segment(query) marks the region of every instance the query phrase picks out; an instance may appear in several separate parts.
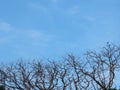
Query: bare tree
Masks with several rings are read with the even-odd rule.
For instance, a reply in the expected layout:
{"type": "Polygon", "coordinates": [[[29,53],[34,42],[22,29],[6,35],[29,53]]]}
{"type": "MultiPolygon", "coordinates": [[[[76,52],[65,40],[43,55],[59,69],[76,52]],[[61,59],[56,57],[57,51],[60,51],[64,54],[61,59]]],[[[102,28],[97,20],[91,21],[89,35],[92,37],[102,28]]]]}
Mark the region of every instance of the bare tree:
{"type": "Polygon", "coordinates": [[[7,75],[6,83],[6,87],[11,90],[13,89],[14,90],[33,90],[34,88],[34,84],[32,83],[33,81],[33,75],[34,75],[30,66],[30,65],[25,63],[21,61],[22,62],[14,63],[16,64],[11,64],[8,66],[6,66],[6,71],[5,71],[7,75]]]}
{"type": "MultiPolygon", "coordinates": [[[[68,54],[61,62],[54,61],[46,63],[42,63],[42,61],[35,61],[27,63],[23,61],[18,61],[20,62],[10,64],[3,67],[0,67],[0,72],[4,77],[5,75],[4,81],[5,79],[4,83],[6,90],[110,90],[113,86],[116,73],[120,68],[120,48],[117,46],[107,43],[107,45],[106,46],[102,48],[102,50],[97,52],[95,51],[88,51],[85,56],[86,57],[80,58],[72,54],[68,54]]],[[[3,79],[4,78],[0,79],[3,80],[3,79]]]]}
{"type": "Polygon", "coordinates": [[[54,62],[50,64],[43,65],[41,62],[36,62],[38,63],[34,63],[33,65],[34,67],[33,68],[35,75],[35,79],[34,77],[35,83],[34,81],[36,89],[43,90],[56,90],[58,83],[58,69],[57,64],[54,63],[54,62]]]}
{"type": "Polygon", "coordinates": [[[0,67],[0,90],[5,90],[5,81],[7,77],[7,76],[4,70],[4,65],[3,65],[1,66],[0,67]]]}
{"type": "Polygon", "coordinates": [[[86,56],[87,62],[86,60],[86,64],[85,66],[81,66],[82,68],[81,67],[81,72],[86,76],[90,78],[92,82],[93,87],[94,85],[94,90],[110,90],[110,89],[113,85],[114,80],[115,76],[116,69],[117,70],[118,70],[120,63],[120,48],[114,45],[107,43],[106,47],[103,48],[102,51],[101,51],[98,53],[94,51],[91,51],[87,52],[86,56]]]}
{"type": "Polygon", "coordinates": [[[28,63],[20,62],[13,64],[9,64],[11,65],[7,66],[5,71],[7,75],[6,84],[6,88],[12,90],[56,90],[58,82],[58,75],[57,64],[53,63],[44,65],[45,64],[43,64],[39,61],[40,62],[35,63],[37,62],[28,63]]]}
{"type": "Polygon", "coordinates": [[[60,86],[60,90],[73,90],[72,87],[72,72],[71,68],[66,62],[65,60],[64,62],[60,63],[59,64],[59,78],[60,86]]]}
{"type": "MultiPolygon", "coordinates": [[[[72,85],[73,83],[72,87],[73,89],[71,90],[89,90],[90,80],[85,76],[87,75],[84,75],[81,71],[81,66],[83,63],[81,61],[80,57],[77,57],[71,54],[70,53],[66,59],[65,57],[65,61],[67,61],[67,66],[68,64],[71,71],[70,75],[71,73],[72,75],[71,79],[72,77],[72,85]]],[[[84,67],[83,65],[82,68],[84,67]]]]}

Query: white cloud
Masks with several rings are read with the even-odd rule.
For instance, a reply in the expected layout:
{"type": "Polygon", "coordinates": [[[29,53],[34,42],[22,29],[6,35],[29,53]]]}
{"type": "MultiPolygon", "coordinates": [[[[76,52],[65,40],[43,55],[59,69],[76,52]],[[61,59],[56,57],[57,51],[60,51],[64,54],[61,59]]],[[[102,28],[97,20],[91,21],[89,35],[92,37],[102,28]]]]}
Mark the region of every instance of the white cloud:
{"type": "Polygon", "coordinates": [[[11,37],[11,33],[10,30],[11,32],[13,28],[12,25],[6,22],[0,22],[0,33],[1,31],[0,36],[0,44],[8,43],[10,41],[11,37]],[[2,32],[3,32],[3,33],[2,34],[2,32]]]}
{"type": "Polygon", "coordinates": [[[68,13],[71,15],[74,15],[79,13],[80,11],[80,10],[79,6],[76,5],[68,9],[68,13]]]}
{"type": "Polygon", "coordinates": [[[7,44],[11,42],[12,39],[13,41],[13,37],[10,35],[6,36],[8,35],[3,35],[5,36],[0,36],[0,44],[7,44]]]}
{"type": "Polygon", "coordinates": [[[30,7],[40,10],[45,13],[48,12],[48,8],[42,5],[41,5],[34,3],[30,3],[30,5],[29,3],[30,7]]]}
{"type": "Polygon", "coordinates": [[[0,22],[0,31],[8,32],[12,30],[12,28],[11,24],[4,22],[0,22]]]}
{"type": "Polygon", "coordinates": [[[5,43],[7,40],[8,39],[4,37],[0,37],[0,44],[3,43],[5,43]]]}
{"type": "Polygon", "coordinates": [[[45,42],[51,40],[52,36],[42,32],[38,30],[27,30],[27,31],[23,33],[30,39],[36,41],[41,41],[45,42]]]}
{"type": "Polygon", "coordinates": [[[96,22],[96,19],[98,18],[88,15],[87,16],[83,16],[84,19],[91,23],[92,22],[96,22]]]}
{"type": "Polygon", "coordinates": [[[54,3],[57,3],[59,1],[57,0],[50,0],[54,3]]]}

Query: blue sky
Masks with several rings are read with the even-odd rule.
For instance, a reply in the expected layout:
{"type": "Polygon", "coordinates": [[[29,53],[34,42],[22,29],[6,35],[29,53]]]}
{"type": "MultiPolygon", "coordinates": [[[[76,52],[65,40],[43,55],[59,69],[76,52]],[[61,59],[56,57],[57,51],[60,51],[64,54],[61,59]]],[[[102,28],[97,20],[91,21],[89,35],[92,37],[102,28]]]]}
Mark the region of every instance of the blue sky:
{"type": "Polygon", "coordinates": [[[3,62],[12,61],[16,60],[20,58],[27,59],[42,58],[40,57],[51,58],[58,58],[63,56],[67,53],[71,52],[76,54],[80,54],[85,52],[86,50],[91,49],[95,49],[99,48],[103,46],[108,42],[113,42],[111,43],[119,44],[120,40],[120,0],[0,0],[0,61],[3,62]]]}

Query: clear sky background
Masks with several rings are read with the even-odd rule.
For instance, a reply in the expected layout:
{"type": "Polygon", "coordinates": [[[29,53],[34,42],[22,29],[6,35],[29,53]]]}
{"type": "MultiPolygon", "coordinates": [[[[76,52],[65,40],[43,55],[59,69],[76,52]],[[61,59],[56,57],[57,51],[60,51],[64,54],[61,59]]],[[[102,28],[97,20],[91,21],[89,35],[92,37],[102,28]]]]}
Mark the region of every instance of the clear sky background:
{"type": "Polygon", "coordinates": [[[95,49],[103,47],[106,43],[107,42],[111,42],[116,44],[120,44],[120,0],[0,0],[0,61],[2,62],[18,60],[19,58],[28,59],[32,59],[41,57],[50,58],[58,58],[63,56],[67,53],[71,52],[76,54],[80,54],[85,52],[86,50],[91,49],[95,49]]]}

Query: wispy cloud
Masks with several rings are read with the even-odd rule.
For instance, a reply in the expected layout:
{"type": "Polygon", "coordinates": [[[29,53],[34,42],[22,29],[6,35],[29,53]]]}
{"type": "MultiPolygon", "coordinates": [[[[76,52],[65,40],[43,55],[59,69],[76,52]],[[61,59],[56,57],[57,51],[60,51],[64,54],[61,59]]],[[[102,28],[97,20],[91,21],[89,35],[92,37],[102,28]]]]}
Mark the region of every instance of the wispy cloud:
{"type": "Polygon", "coordinates": [[[11,43],[25,43],[23,42],[28,43],[39,43],[40,44],[45,43],[52,39],[52,35],[49,35],[43,32],[43,30],[30,29],[29,31],[29,29],[25,29],[25,30],[21,28],[22,29],[18,28],[15,28],[15,26],[13,26],[10,24],[6,22],[0,22],[0,42],[1,44],[5,44],[10,42],[11,43]]]}
{"type": "Polygon", "coordinates": [[[0,31],[7,32],[11,31],[12,29],[12,25],[8,23],[4,22],[0,22],[0,31]]]}
{"type": "Polygon", "coordinates": [[[50,0],[54,3],[56,3],[60,0],[50,0]]]}
{"type": "Polygon", "coordinates": [[[7,37],[0,37],[0,44],[3,44],[9,42],[9,39],[11,38],[7,37]]]}
{"type": "Polygon", "coordinates": [[[48,8],[42,5],[40,5],[36,3],[32,3],[34,2],[30,3],[29,2],[29,6],[33,8],[41,11],[45,13],[49,12],[48,11],[48,8]]]}
{"type": "Polygon", "coordinates": [[[0,44],[2,44],[6,43],[10,41],[9,32],[10,34],[13,29],[12,25],[6,22],[0,22],[0,44]]]}
{"type": "Polygon", "coordinates": [[[47,41],[51,39],[51,36],[42,32],[39,30],[28,30],[24,33],[26,33],[27,37],[33,40],[36,40],[39,41],[37,40],[42,41],[47,41]]]}
{"type": "Polygon", "coordinates": [[[76,5],[74,6],[69,8],[68,11],[69,14],[72,15],[78,14],[80,11],[80,7],[76,5]]]}

